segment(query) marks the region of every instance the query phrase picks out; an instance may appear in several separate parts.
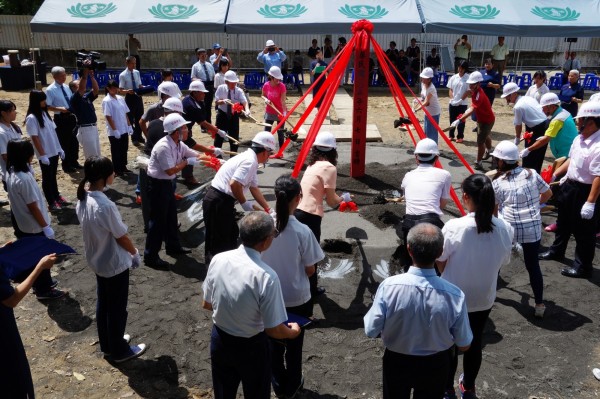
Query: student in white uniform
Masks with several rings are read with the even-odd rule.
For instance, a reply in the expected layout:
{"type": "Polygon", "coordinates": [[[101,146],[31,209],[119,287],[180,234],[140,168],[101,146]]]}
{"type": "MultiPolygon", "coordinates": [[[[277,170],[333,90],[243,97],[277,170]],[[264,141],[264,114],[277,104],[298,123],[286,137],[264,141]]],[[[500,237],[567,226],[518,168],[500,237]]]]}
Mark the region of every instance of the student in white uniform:
{"type": "Polygon", "coordinates": [[[106,95],[102,102],[102,110],[107,122],[106,129],[109,138],[112,161],[114,166],[116,176],[121,176],[131,171],[127,169],[127,156],[129,141],[129,135],[133,135],[133,129],[128,114],[130,110],[123,97],[117,94],[119,90],[119,84],[114,80],[109,80],[105,88],[106,95]]]}

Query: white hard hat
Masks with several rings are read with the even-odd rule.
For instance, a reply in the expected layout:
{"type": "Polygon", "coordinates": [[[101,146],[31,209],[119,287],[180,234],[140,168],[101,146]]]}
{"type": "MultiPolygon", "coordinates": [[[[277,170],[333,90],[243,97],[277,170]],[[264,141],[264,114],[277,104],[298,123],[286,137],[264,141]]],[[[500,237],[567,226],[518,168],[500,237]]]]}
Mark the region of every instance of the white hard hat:
{"type": "Polygon", "coordinates": [[[312,146],[317,148],[318,150],[326,152],[337,148],[337,144],[335,136],[332,133],[325,131],[318,133],[312,146]]]}
{"type": "Polygon", "coordinates": [[[592,102],[597,101],[595,102],[600,102],[600,93],[596,93],[591,96],[590,97],[588,101],[592,102]]]}
{"type": "Polygon", "coordinates": [[[576,119],[580,118],[593,117],[600,117],[600,102],[595,101],[591,102],[589,101],[585,103],[579,108],[576,118],[576,119]]]}
{"type": "Polygon", "coordinates": [[[182,116],[176,113],[174,113],[166,116],[163,121],[163,127],[165,133],[171,133],[183,126],[191,122],[185,120],[182,116]]]}
{"type": "Polygon", "coordinates": [[[227,71],[224,76],[225,81],[229,82],[233,82],[235,83],[239,82],[239,78],[237,76],[235,72],[230,70],[231,71],[227,71]]]}
{"type": "Polygon", "coordinates": [[[557,95],[558,94],[552,93],[551,92],[543,95],[540,100],[540,105],[543,107],[549,105],[559,105],[561,102],[557,95]]]}
{"type": "Polygon", "coordinates": [[[275,46],[275,44],[273,40],[267,40],[266,43],[265,47],[266,45],[266,47],[275,46]]]}
{"type": "Polygon", "coordinates": [[[269,69],[268,74],[271,76],[279,80],[283,80],[283,76],[281,70],[278,66],[273,66],[269,69]]]}
{"type": "Polygon", "coordinates": [[[205,87],[204,83],[200,80],[194,80],[196,81],[192,81],[189,86],[189,91],[192,92],[208,92],[208,91],[205,87]]]}
{"type": "Polygon", "coordinates": [[[430,79],[434,77],[433,69],[429,67],[427,67],[423,69],[424,70],[420,73],[420,77],[423,78],[428,78],[430,79]]]}
{"type": "Polygon", "coordinates": [[[513,141],[508,140],[504,140],[497,144],[494,150],[491,154],[494,157],[508,162],[509,163],[513,163],[519,160],[519,150],[517,146],[513,141]]]}
{"type": "Polygon", "coordinates": [[[276,144],[273,134],[270,132],[263,131],[256,134],[252,140],[253,146],[257,145],[258,146],[266,149],[271,152],[275,150],[276,144]]]}
{"type": "Polygon", "coordinates": [[[184,113],[182,102],[179,98],[171,97],[164,102],[163,107],[166,110],[172,111],[180,113],[184,113]]]}
{"type": "Polygon", "coordinates": [[[429,138],[421,139],[417,144],[415,148],[415,154],[420,161],[431,161],[434,157],[439,156],[439,151],[437,143],[433,140],[429,138]]]}
{"type": "Polygon", "coordinates": [[[505,98],[519,90],[519,86],[515,83],[514,82],[510,82],[503,86],[503,93],[501,96],[501,98],[505,98]]]}
{"type": "Polygon", "coordinates": [[[481,73],[478,71],[473,71],[469,76],[466,83],[468,84],[472,84],[476,83],[481,82],[483,81],[483,77],[481,73]]]}
{"type": "Polygon", "coordinates": [[[159,96],[162,94],[168,95],[170,97],[180,98],[181,96],[181,92],[177,84],[173,82],[169,81],[165,81],[160,84],[157,89],[159,96]]]}

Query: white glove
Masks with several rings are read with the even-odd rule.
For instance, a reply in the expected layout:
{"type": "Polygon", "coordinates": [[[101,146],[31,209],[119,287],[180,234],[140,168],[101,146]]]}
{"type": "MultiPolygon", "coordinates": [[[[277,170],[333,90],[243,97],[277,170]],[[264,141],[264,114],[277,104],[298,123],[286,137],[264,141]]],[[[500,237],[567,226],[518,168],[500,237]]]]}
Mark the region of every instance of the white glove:
{"type": "Polygon", "coordinates": [[[344,202],[351,202],[352,200],[350,193],[346,192],[345,192],[340,196],[344,202]]]}
{"type": "Polygon", "coordinates": [[[277,214],[275,210],[273,209],[271,209],[269,213],[270,216],[274,219],[278,218],[277,217],[277,214]]]}
{"type": "Polygon", "coordinates": [[[567,181],[567,177],[566,176],[562,177],[559,181],[559,186],[563,184],[567,181]]]}
{"type": "Polygon", "coordinates": [[[514,144],[518,146],[520,143],[520,139],[516,137],[515,136],[514,143],[514,144]]]}
{"type": "Polygon", "coordinates": [[[587,220],[592,219],[593,215],[594,215],[595,203],[585,202],[581,210],[581,218],[587,220]]]}
{"type": "Polygon", "coordinates": [[[116,139],[118,139],[123,135],[119,132],[115,131],[113,134],[113,137],[116,139]]]}
{"type": "Polygon", "coordinates": [[[249,109],[248,111],[243,111],[243,113],[246,117],[250,117],[251,113],[249,109]]]}
{"type": "Polygon", "coordinates": [[[198,158],[194,157],[190,157],[185,160],[187,160],[187,164],[191,166],[197,165],[199,161],[198,158]]]}
{"type": "Polygon", "coordinates": [[[557,177],[554,173],[551,178],[550,183],[555,182],[557,178],[557,177]]]}
{"type": "Polygon", "coordinates": [[[139,267],[141,264],[141,257],[137,248],[136,251],[134,255],[130,255],[132,256],[132,260],[131,269],[135,269],[139,267]]]}
{"type": "Polygon", "coordinates": [[[130,135],[134,134],[133,133],[133,128],[130,124],[127,129],[127,133],[130,135]]]}
{"type": "Polygon", "coordinates": [[[50,225],[46,225],[48,226],[43,227],[42,231],[43,231],[44,236],[50,239],[54,239],[55,238],[55,234],[53,229],[52,229],[50,225]]]}
{"type": "Polygon", "coordinates": [[[58,152],[59,157],[60,155],[61,160],[64,160],[65,158],[65,153],[61,148],[58,152]]]}
{"type": "Polygon", "coordinates": [[[455,128],[459,125],[461,121],[459,120],[461,119],[456,119],[455,121],[451,123],[450,127],[455,128]]]}
{"type": "Polygon", "coordinates": [[[254,210],[253,206],[254,202],[250,200],[247,200],[247,201],[241,204],[240,204],[244,211],[252,211],[254,210]]]}
{"type": "Polygon", "coordinates": [[[224,130],[218,129],[217,134],[224,139],[228,138],[227,137],[227,133],[224,130]]]}
{"type": "Polygon", "coordinates": [[[520,152],[520,157],[523,158],[527,157],[530,153],[530,150],[526,148],[524,149],[520,152]]]}
{"type": "Polygon", "coordinates": [[[216,146],[213,150],[213,155],[216,157],[223,156],[224,154],[222,149],[217,147],[216,146]]]}
{"type": "Polygon", "coordinates": [[[39,160],[42,164],[46,165],[50,165],[50,163],[49,158],[45,155],[43,155],[39,157],[39,160]]]}
{"type": "Polygon", "coordinates": [[[226,162],[227,161],[221,158],[218,158],[219,161],[221,165],[224,165],[226,162]]]}

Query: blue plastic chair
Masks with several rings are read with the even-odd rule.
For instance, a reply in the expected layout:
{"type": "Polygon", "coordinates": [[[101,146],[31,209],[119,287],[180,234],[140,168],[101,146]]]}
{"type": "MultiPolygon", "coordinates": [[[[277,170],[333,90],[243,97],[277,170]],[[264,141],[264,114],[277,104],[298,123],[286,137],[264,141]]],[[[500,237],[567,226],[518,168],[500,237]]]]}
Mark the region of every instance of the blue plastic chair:
{"type": "Polygon", "coordinates": [[[516,76],[516,82],[519,86],[522,89],[526,89],[530,87],[532,83],[532,77],[530,73],[524,73],[520,76],[516,76]]]}
{"type": "Polygon", "coordinates": [[[596,76],[594,73],[587,73],[584,78],[583,81],[583,88],[587,90],[593,90],[593,86],[596,76]]]}
{"type": "Polygon", "coordinates": [[[548,87],[552,90],[557,90],[562,88],[564,78],[564,74],[562,73],[558,73],[554,75],[554,76],[550,78],[548,87]]]}

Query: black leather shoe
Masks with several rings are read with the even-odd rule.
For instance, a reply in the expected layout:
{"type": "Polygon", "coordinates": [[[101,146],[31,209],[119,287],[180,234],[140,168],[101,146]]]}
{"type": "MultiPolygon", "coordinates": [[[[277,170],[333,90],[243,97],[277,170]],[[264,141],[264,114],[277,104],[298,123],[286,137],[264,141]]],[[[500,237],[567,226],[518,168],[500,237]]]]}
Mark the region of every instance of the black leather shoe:
{"type": "Polygon", "coordinates": [[[575,278],[591,278],[592,276],[592,272],[591,270],[587,270],[577,269],[571,267],[569,268],[565,268],[560,271],[563,276],[575,278]]]}
{"type": "Polygon", "coordinates": [[[155,268],[167,268],[171,265],[169,263],[165,261],[160,258],[150,259],[144,258],[144,264],[147,266],[155,268]]]}
{"type": "Polygon", "coordinates": [[[173,257],[180,255],[188,254],[192,252],[190,249],[188,249],[181,247],[183,248],[179,248],[170,250],[166,250],[166,254],[173,257]]]}
{"type": "Polygon", "coordinates": [[[564,255],[559,255],[552,251],[545,251],[547,252],[539,253],[538,255],[538,259],[541,260],[553,260],[560,261],[564,259],[564,255]]]}
{"type": "Polygon", "coordinates": [[[322,295],[326,293],[326,289],[323,287],[317,287],[316,292],[316,294],[317,296],[322,295]]]}

